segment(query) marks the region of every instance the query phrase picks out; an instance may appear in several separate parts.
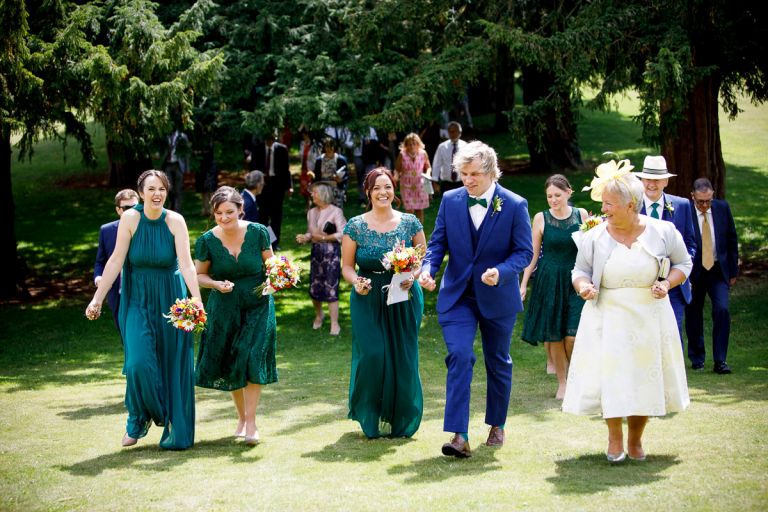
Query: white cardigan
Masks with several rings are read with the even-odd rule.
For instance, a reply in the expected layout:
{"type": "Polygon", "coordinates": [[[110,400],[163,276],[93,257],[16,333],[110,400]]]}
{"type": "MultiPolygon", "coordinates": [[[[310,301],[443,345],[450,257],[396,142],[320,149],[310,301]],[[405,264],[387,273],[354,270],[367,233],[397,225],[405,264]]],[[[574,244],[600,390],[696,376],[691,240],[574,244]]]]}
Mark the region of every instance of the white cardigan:
{"type": "MultiPolygon", "coordinates": [[[[682,237],[672,222],[656,219],[646,216],[646,228],[639,236],[637,240],[646,251],[660,262],[664,258],[669,258],[673,268],[680,270],[687,278],[692,270],[693,264],[682,237]]],[[[584,233],[579,243],[579,249],[572,274],[572,282],[581,277],[589,279],[598,290],[605,264],[618,242],[611,237],[607,230],[606,221],[584,233]]]]}

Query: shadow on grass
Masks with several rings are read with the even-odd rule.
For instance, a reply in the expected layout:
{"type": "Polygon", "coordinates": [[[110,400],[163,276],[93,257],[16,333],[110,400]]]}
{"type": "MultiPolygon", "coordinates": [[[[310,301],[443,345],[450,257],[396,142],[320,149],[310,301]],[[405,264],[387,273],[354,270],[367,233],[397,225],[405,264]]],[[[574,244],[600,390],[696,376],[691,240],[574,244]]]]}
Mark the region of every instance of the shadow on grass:
{"type": "Polygon", "coordinates": [[[346,462],[350,461],[363,462],[374,462],[379,460],[385,455],[394,453],[397,447],[413,442],[410,438],[388,438],[368,439],[360,432],[346,432],[337,441],[324,447],[319,450],[302,454],[302,458],[311,458],[321,462],[346,462]]]}
{"type": "Polygon", "coordinates": [[[496,458],[496,449],[481,445],[472,452],[472,457],[468,459],[462,459],[440,455],[432,458],[415,461],[411,463],[392,466],[388,471],[391,475],[407,475],[403,482],[411,484],[415,484],[444,481],[450,478],[461,478],[474,476],[484,473],[501,469],[502,466],[496,458]]]}
{"type": "Polygon", "coordinates": [[[554,484],[556,494],[593,494],[625,486],[645,486],[651,483],[667,478],[663,473],[673,466],[681,463],[676,456],[664,454],[649,455],[647,461],[643,462],[627,460],[621,463],[615,464],[609,463],[603,454],[594,454],[556,461],[556,476],[547,478],[547,482],[554,484]]]}
{"type": "Polygon", "coordinates": [[[148,472],[167,472],[192,460],[226,458],[232,463],[252,463],[258,461],[261,457],[252,455],[248,452],[259,448],[255,446],[248,446],[230,436],[221,438],[196,442],[193,448],[182,451],[163,450],[155,444],[146,443],[142,445],[141,439],[138,446],[106,454],[69,465],[60,465],[56,468],[76,476],[95,476],[109,470],[124,470],[130,468],[148,472]],[[248,453],[248,457],[243,456],[248,453]]]}
{"type": "Polygon", "coordinates": [[[93,405],[89,405],[73,408],[59,412],[57,415],[73,421],[86,420],[94,417],[114,415],[126,415],[126,410],[124,404],[123,398],[116,396],[105,400],[115,400],[115,402],[105,404],[93,405]]]}

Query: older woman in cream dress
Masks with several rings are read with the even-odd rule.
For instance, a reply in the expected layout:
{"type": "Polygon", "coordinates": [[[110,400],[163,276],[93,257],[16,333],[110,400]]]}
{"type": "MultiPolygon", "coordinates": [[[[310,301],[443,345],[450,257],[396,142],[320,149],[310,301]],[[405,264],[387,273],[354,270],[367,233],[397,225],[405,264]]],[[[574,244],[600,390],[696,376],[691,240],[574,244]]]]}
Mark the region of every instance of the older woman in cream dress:
{"type": "Polygon", "coordinates": [[[685,410],[689,404],[684,362],[675,316],[668,297],[668,291],[683,282],[693,266],[681,236],[672,223],[639,215],[643,194],[642,182],[628,172],[632,168],[626,160],[618,164],[614,161],[599,166],[591,187],[593,200],[601,200],[605,222],[589,230],[581,239],[572,278],[577,293],[586,300],[576,337],[563,406],[565,412],[587,415],[602,415],[608,426],[608,448],[606,454],[610,462],[622,462],[627,455],[634,460],[646,460],[641,438],[649,416],[660,416],[685,410]],[[627,417],[628,433],[625,453],[622,422],[627,417]]]}

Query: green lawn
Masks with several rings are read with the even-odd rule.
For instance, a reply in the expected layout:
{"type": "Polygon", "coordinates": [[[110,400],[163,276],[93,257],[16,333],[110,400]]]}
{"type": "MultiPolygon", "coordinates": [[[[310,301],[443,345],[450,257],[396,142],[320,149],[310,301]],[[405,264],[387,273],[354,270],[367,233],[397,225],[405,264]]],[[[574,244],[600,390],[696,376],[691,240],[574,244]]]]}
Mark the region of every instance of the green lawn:
{"type": "MultiPolygon", "coordinates": [[[[266,387],[258,417],[263,443],[251,449],[230,439],[236,420],[227,394],[198,388],[196,445],[186,452],[164,452],[157,447],[160,429],[155,427],[135,448],[124,450],[119,445],[124,429],[122,353],[109,317],[90,323],[82,316],[88,297],[76,288],[89,278],[99,225],[111,219],[111,189],[61,186],[72,176],[103,180],[102,172],[83,170],[73,144],[64,155],[56,144],[42,143],[32,164],[16,165],[14,175],[20,250],[39,288],[52,278],[70,291],[62,297],[0,307],[0,510],[373,510],[377,509],[410,510],[765,510],[768,506],[768,385],[768,351],[764,331],[768,309],[768,278],[756,272],[738,282],[732,293],[733,326],[729,359],[735,374],[688,373],[692,404],[686,413],[650,421],[645,440],[649,461],[612,467],[605,461],[606,429],[601,420],[562,414],[554,397],[556,379],[544,373],[544,351],[519,341],[520,316],[512,347],[515,370],[506,446],[498,450],[479,446],[487,432],[483,419],[485,385],[480,357],[473,390],[470,438],[475,456],[463,461],[442,457],[438,447],[449,438],[442,430],[445,351],[434,311],[435,295],[428,296],[419,350],[426,405],[421,429],[412,440],[366,440],[346,413],[351,338],[347,298],[342,301],[342,335],[336,338],[311,330],[313,309],[303,289],[285,293],[277,299],[279,383],[266,387]]],[[[728,168],[728,196],[737,220],[744,259],[766,262],[768,233],[763,205],[768,201],[768,107],[749,107],[735,123],[722,122],[723,150],[728,168]]],[[[585,112],[581,136],[586,159],[595,159],[607,148],[639,160],[648,150],[636,142],[640,132],[630,119],[635,105],[627,99],[614,114],[585,112]]],[[[543,175],[504,177],[505,184],[529,199],[531,214],[544,208],[543,175]]],[[[305,221],[299,199],[291,199],[284,227],[285,253],[306,263],[307,249],[289,242],[292,233],[303,231],[305,221]]],[[[504,156],[514,155],[518,146],[498,136],[490,138],[504,156]]],[[[210,223],[192,214],[187,216],[194,240],[210,223]]],[[[189,191],[185,200],[189,212],[199,211],[199,200],[189,191]]],[[[573,197],[578,205],[597,210],[584,193],[573,197]]],[[[590,175],[585,171],[573,175],[575,188],[590,175]]],[[[430,232],[437,207],[427,213],[426,232],[430,232]]],[[[347,216],[360,213],[352,206],[347,216]]]]}

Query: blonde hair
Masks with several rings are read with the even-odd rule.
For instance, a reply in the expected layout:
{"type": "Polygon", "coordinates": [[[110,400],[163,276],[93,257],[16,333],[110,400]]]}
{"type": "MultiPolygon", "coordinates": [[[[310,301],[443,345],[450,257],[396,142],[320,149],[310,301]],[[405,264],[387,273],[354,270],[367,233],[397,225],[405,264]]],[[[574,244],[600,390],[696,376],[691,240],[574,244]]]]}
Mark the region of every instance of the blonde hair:
{"type": "Polygon", "coordinates": [[[415,143],[418,149],[424,150],[425,146],[417,133],[411,132],[404,137],[403,141],[400,145],[399,148],[401,152],[406,150],[407,144],[411,142],[415,143]]]}

